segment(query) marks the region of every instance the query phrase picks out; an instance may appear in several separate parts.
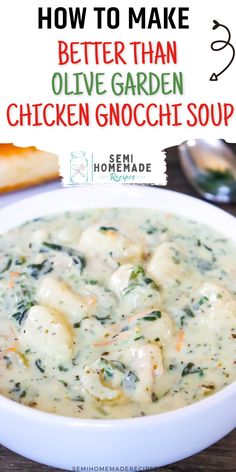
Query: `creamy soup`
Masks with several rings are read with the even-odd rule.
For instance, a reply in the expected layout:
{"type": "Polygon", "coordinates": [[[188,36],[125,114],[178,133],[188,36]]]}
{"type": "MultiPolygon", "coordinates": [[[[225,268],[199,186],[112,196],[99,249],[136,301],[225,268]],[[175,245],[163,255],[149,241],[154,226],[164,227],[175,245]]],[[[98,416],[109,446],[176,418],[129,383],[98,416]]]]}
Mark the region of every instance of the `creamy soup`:
{"type": "Polygon", "coordinates": [[[40,410],[76,417],[95,418],[117,418],[143,416],[175,409],[190,404],[216,392],[236,380],[236,246],[210,228],[174,215],[143,209],[95,209],[76,213],[68,213],[36,219],[0,236],[0,393],[13,400],[40,410]]]}

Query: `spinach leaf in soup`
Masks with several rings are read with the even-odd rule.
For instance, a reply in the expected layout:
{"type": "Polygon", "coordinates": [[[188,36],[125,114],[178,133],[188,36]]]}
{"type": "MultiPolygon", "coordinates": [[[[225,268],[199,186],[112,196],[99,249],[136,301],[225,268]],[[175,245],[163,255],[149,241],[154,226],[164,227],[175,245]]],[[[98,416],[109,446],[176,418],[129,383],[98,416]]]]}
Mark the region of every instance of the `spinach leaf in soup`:
{"type": "Polygon", "coordinates": [[[43,247],[40,252],[45,252],[46,248],[53,251],[59,252],[63,252],[67,254],[71,257],[75,265],[79,268],[80,272],[81,273],[82,273],[86,265],[86,260],[85,256],[81,254],[77,251],[71,248],[62,245],[56,244],[49,242],[43,242],[43,247]]]}

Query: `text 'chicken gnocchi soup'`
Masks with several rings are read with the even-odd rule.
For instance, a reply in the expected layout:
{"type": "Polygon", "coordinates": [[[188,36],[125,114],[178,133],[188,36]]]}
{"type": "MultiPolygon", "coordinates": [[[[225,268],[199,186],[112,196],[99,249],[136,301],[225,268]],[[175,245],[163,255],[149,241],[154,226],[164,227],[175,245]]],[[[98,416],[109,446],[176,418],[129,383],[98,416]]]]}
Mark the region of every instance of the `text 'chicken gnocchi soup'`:
{"type": "Polygon", "coordinates": [[[236,376],[236,248],[234,244],[206,226],[176,216],[152,210],[117,208],[88,210],[35,219],[0,236],[0,393],[13,400],[40,410],[73,417],[94,418],[118,418],[144,416],[175,409],[190,404],[216,392],[234,381],[236,376]]]}

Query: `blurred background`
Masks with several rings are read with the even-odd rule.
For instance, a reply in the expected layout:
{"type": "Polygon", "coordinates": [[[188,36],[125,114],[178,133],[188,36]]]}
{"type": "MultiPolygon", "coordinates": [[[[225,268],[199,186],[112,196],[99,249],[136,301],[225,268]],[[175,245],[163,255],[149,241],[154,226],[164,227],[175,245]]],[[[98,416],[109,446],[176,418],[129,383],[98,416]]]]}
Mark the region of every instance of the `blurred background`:
{"type": "MultiPolygon", "coordinates": [[[[165,150],[167,166],[168,183],[166,188],[211,201],[232,214],[236,215],[236,144],[229,144],[222,140],[213,141],[191,140],[165,150]]],[[[62,187],[59,175],[59,165],[57,155],[38,150],[34,147],[24,148],[19,148],[12,145],[0,144],[0,208],[21,198],[25,198],[40,192],[49,191],[62,187]]]]}
{"type": "MultiPolygon", "coordinates": [[[[202,199],[206,191],[206,183],[208,183],[208,188],[210,192],[225,188],[226,192],[218,196],[220,201],[215,200],[213,193],[213,198],[204,198],[213,202],[218,206],[236,216],[236,143],[226,143],[220,139],[217,145],[220,144],[215,153],[216,146],[214,142],[212,147],[214,151],[210,154],[206,146],[201,145],[201,140],[197,140],[204,152],[197,154],[197,162],[204,160],[203,165],[202,194],[198,193],[200,192],[197,176],[199,174],[198,170],[187,178],[187,171],[183,172],[184,162],[184,155],[191,172],[191,166],[192,160],[185,148],[187,143],[166,149],[167,161],[167,165],[168,183],[166,188],[197,197],[202,199]],[[197,187],[192,186],[195,179],[197,182],[197,187]],[[225,157],[225,155],[230,158],[230,163],[225,157]],[[223,149],[221,153],[221,144],[223,149]],[[228,198],[231,200],[227,203],[228,198]]],[[[192,149],[196,149],[193,145],[192,149]]]]}

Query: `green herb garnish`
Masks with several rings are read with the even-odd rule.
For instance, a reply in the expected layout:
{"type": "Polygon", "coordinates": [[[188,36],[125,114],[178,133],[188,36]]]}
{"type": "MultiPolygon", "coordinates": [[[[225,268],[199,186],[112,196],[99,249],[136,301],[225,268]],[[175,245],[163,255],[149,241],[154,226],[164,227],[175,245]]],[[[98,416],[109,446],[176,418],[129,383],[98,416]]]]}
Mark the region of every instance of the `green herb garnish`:
{"type": "Polygon", "coordinates": [[[38,368],[41,373],[44,373],[45,371],[45,369],[43,365],[42,366],[42,362],[41,359],[37,359],[35,362],[36,367],[38,368]]]}
{"type": "Polygon", "coordinates": [[[22,265],[26,262],[26,258],[23,256],[19,256],[15,261],[15,265],[22,265]]]}
{"type": "Polygon", "coordinates": [[[140,275],[144,276],[145,274],[143,267],[139,265],[135,266],[131,273],[130,278],[131,281],[136,280],[139,275],[140,275]]]}
{"type": "Polygon", "coordinates": [[[81,395],[79,395],[77,396],[71,400],[78,402],[84,402],[85,400],[85,398],[81,395]]]}
{"type": "Polygon", "coordinates": [[[153,404],[154,402],[155,404],[158,400],[158,399],[157,395],[153,392],[152,391],[152,396],[151,396],[153,404]]]}
{"type": "Polygon", "coordinates": [[[1,274],[9,270],[12,264],[12,260],[10,257],[5,265],[0,271],[1,274]]]}
{"type": "MultiPolygon", "coordinates": [[[[84,256],[80,254],[75,250],[71,248],[61,245],[48,242],[43,242],[43,246],[48,249],[50,249],[54,251],[63,252],[67,253],[72,259],[74,263],[74,264],[78,266],[81,274],[86,265],[86,260],[84,256]]],[[[42,253],[45,250],[41,250],[42,253]]]]}
{"type": "Polygon", "coordinates": [[[196,316],[194,314],[190,307],[185,307],[183,310],[184,312],[187,316],[192,318],[196,316]]]}
{"type": "Polygon", "coordinates": [[[10,358],[7,356],[3,356],[3,359],[6,363],[6,368],[8,369],[12,366],[12,362],[10,358]]]}
{"type": "Polygon", "coordinates": [[[44,260],[42,263],[36,264],[31,264],[26,267],[28,268],[30,274],[33,278],[38,279],[41,275],[45,275],[49,273],[53,270],[53,262],[52,262],[48,260],[44,260]]]}
{"type": "Polygon", "coordinates": [[[65,366],[59,365],[58,367],[59,371],[64,372],[66,372],[70,369],[63,367],[65,366]]]}
{"type": "Polygon", "coordinates": [[[75,329],[76,329],[81,327],[81,322],[76,322],[78,323],[74,323],[73,326],[75,329]]]}
{"type": "Polygon", "coordinates": [[[25,397],[27,393],[25,390],[23,390],[19,397],[20,399],[25,397]]]}
{"type": "Polygon", "coordinates": [[[102,357],[101,356],[101,361],[106,364],[104,365],[109,365],[114,369],[116,369],[121,372],[124,373],[126,372],[126,366],[121,361],[117,360],[108,360],[102,357]]]}
{"type": "Polygon", "coordinates": [[[181,376],[183,377],[192,374],[196,374],[196,373],[200,375],[201,376],[203,376],[203,369],[199,367],[194,367],[194,363],[190,362],[189,362],[185,367],[182,372],[181,376]]]}
{"type": "Polygon", "coordinates": [[[145,336],[141,335],[139,336],[135,338],[134,337],[134,341],[137,341],[145,338],[143,337],[145,336]]]}
{"type": "Polygon", "coordinates": [[[110,315],[109,315],[102,317],[101,317],[97,315],[93,316],[96,317],[94,318],[101,322],[101,324],[105,324],[107,320],[108,322],[110,319],[110,315]]]}
{"type": "Polygon", "coordinates": [[[139,380],[138,376],[132,371],[129,371],[128,373],[122,382],[122,385],[125,389],[130,390],[134,390],[135,388],[135,384],[140,381],[139,380]]]}
{"type": "Polygon", "coordinates": [[[145,315],[142,319],[146,321],[154,321],[161,318],[162,314],[161,316],[161,311],[154,311],[150,312],[146,317],[145,315]]]}
{"type": "Polygon", "coordinates": [[[26,303],[22,301],[17,305],[17,309],[18,311],[12,315],[12,318],[16,320],[21,325],[23,321],[27,314],[27,313],[32,306],[34,306],[34,302],[28,302],[26,303]]]}
{"type": "Polygon", "coordinates": [[[198,305],[201,306],[208,301],[209,301],[209,298],[205,296],[203,296],[203,298],[202,296],[198,302],[198,305]]]}
{"type": "Polygon", "coordinates": [[[16,382],[18,383],[15,383],[13,389],[10,390],[9,393],[19,393],[21,390],[21,386],[20,382],[16,382]]]}
{"type": "Polygon", "coordinates": [[[115,227],[109,226],[100,226],[99,229],[99,231],[104,232],[109,231],[113,231],[118,232],[118,231],[115,227]]]}
{"type": "Polygon", "coordinates": [[[109,366],[107,366],[104,370],[103,368],[103,373],[105,377],[112,378],[114,375],[113,369],[109,366]]]}
{"type": "Polygon", "coordinates": [[[58,380],[66,389],[68,387],[68,383],[63,380],[58,380]]]}

